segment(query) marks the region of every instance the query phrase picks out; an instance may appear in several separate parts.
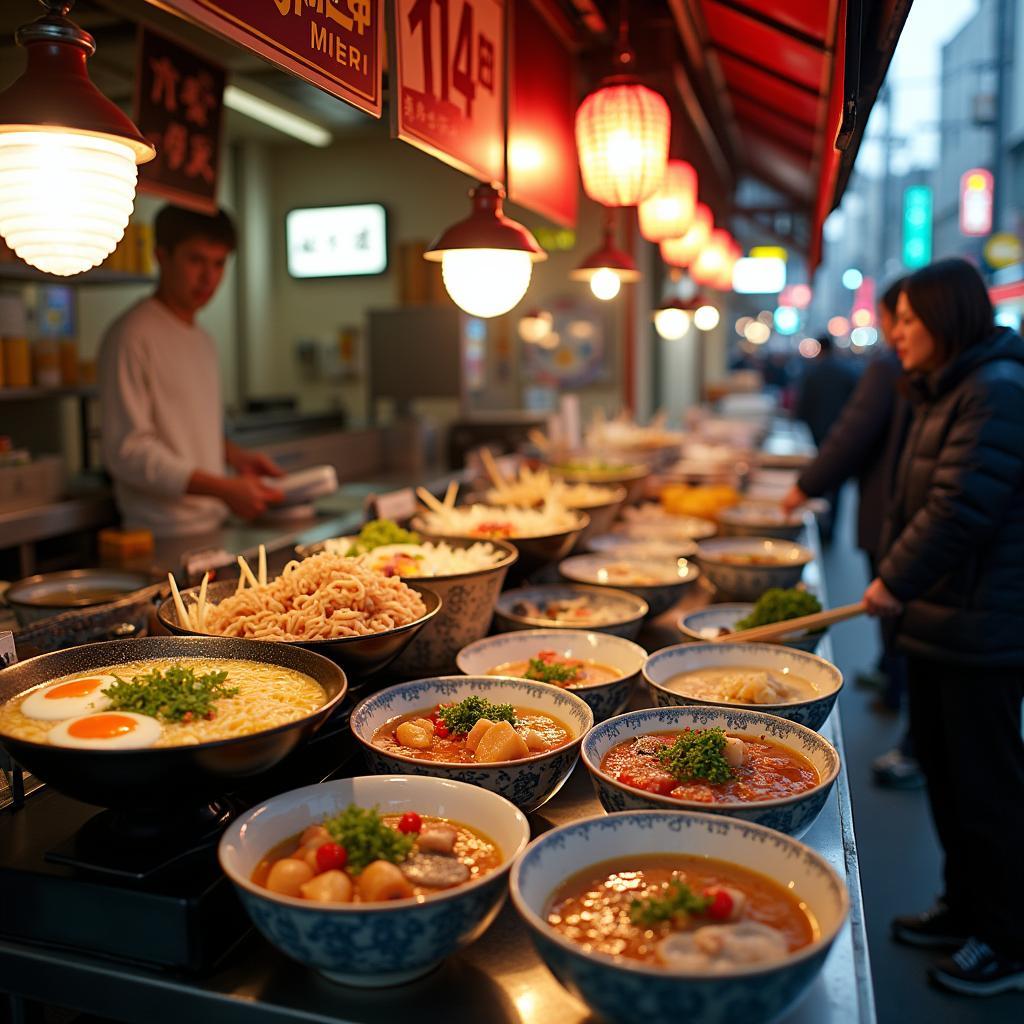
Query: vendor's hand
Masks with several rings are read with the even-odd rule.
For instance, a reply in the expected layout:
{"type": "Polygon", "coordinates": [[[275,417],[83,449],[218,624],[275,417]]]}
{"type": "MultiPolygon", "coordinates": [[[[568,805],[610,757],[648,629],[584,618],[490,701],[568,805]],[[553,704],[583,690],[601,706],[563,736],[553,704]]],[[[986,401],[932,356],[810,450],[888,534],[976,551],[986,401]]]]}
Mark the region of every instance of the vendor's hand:
{"type": "Polygon", "coordinates": [[[808,497],[797,485],[793,485],[783,498],[781,504],[783,510],[787,516],[791,515],[797,508],[803,505],[808,501],[808,497]]]}
{"type": "Polygon", "coordinates": [[[244,475],[234,478],[226,478],[220,486],[218,495],[234,514],[245,520],[255,519],[265,512],[268,506],[279,503],[283,500],[284,496],[280,490],[265,486],[257,476],[244,475]]]}
{"type": "Polygon", "coordinates": [[[282,477],[285,473],[274,461],[261,452],[251,451],[234,446],[228,453],[227,460],[240,476],[263,477],[282,477]]]}
{"type": "Polygon", "coordinates": [[[879,617],[892,617],[900,614],[903,610],[903,605],[888,589],[880,578],[875,578],[866,589],[863,596],[869,614],[879,617]]]}

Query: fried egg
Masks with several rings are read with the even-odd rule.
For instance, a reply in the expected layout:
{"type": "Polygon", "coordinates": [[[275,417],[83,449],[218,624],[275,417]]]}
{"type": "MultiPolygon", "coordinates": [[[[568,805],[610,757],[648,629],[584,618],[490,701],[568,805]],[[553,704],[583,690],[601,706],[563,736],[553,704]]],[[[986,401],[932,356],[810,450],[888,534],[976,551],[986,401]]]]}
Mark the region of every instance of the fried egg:
{"type": "Polygon", "coordinates": [[[103,688],[113,685],[118,681],[113,675],[102,674],[55,682],[31,692],[20,705],[21,714],[33,719],[48,721],[57,721],[105,710],[110,704],[110,699],[102,692],[103,688]]]}
{"type": "Polygon", "coordinates": [[[106,711],[82,716],[61,722],[50,730],[47,735],[48,742],[53,745],[87,749],[135,749],[149,747],[158,741],[162,733],[161,725],[155,718],[131,712],[115,711],[106,711]]]}

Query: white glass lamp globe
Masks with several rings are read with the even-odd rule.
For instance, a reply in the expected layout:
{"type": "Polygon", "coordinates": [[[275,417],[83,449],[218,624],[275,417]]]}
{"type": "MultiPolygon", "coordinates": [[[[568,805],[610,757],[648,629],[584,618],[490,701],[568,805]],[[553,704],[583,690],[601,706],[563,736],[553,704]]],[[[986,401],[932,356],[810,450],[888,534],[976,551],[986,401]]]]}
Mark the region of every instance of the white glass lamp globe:
{"type": "Polygon", "coordinates": [[[712,330],[718,325],[720,318],[719,310],[715,307],[710,305],[703,305],[695,311],[693,319],[694,324],[699,330],[706,331],[712,330]]]}
{"type": "Polygon", "coordinates": [[[655,328],[660,337],[666,340],[678,340],[684,337],[690,327],[691,319],[689,315],[685,310],[674,307],[667,307],[657,311],[654,315],[654,322],[655,328]]]}
{"type": "Polygon", "coordinates": [[[21,259],[42,271],[63,277],[78,274],[100,264],[113,251],[123,235],[133,209],[137,178],[136,154],[131,147],[112,138],[61,131],[0,132],[0,234],[21,259]]]}
{"type": "Polygon", "coordinates": [[[613,299],[619,294],[621,287],[621,280],[618,274],[608,268],[599,268],[592,276],[590,280],[590,288],[595,297],[603,301],[609,301],[613,299]]]}
{"type": "Polygon", "coordinates": [[[456,305],[471,315],[483,318],[491,318],[508,312],[524,297],[532,276],[531,253],[519,250],[478,248],[445,250],[442,257],[442,278],[447,291],[456,305]]]}

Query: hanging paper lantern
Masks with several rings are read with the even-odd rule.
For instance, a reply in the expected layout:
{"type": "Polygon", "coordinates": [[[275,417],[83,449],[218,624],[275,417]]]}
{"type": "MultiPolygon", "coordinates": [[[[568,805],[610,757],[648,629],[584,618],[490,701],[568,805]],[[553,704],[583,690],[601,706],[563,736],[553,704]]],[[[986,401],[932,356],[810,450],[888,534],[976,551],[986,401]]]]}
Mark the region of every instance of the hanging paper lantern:
{"type": "Polygon", "coordinates": [[[584,191],[594,201],[610,207],[637,205],[657,191],[665,177],[670,133],[670,111],[667,103],[661,95],[625,75],[609,79],[583,100],[576,114],[575,133],[584,191]]]}
{"type": "Polygon", "coordinates": [[[654,194],[640,204],[638,210],[640,232],[648,241],[657,242],[683,236],[693,221],[697,199],[697,173],[690,164],[681,160],[670,160],[667,165],[665,177],[661,186],[654,194]]]}
{"type": "Polygon", "coordinates": [[[721,279],[728,260],[731,237],[724,229],[718,228],[711,232],[708,241],[690,265],[690,275],[699,285],[715,286],[721,279]]]}
{"type": "Polygon", "coordinates": [[[698,203],[690,226],[682,237],[665,240],[660,243],[660,252],[663,260],[670,265],[680,267],[688,267],[708,241],[713,225],[713,218],[710,210],[704,203],[698,203]]]}

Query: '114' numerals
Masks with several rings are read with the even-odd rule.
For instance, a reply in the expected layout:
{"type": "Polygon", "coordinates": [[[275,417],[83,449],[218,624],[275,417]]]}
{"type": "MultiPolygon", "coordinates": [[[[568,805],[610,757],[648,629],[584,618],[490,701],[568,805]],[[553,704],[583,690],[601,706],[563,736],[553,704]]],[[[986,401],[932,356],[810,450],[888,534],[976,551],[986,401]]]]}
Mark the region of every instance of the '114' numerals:
{"type": "Polygon", "coordinates": [[[472,0],[462,0],[453,56],[450,52],[449,33],[450,0],[416,0],[409,11],[408,16],[411,32],[421,29],[425,92],[443,102],[449,102],[452,88],[465,99],[465,116],[471,119],[477,84],[493,94],[495,73],[495,43],[481,32],[474,37],[474,8],[472,0]],[[431,14],[435,6],[438,11],[439,74],[435,75],[434,19],[431,14]]]}

